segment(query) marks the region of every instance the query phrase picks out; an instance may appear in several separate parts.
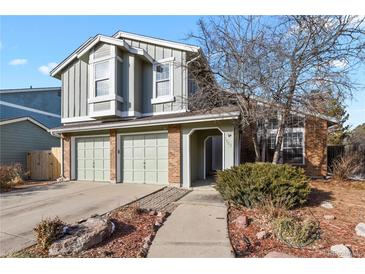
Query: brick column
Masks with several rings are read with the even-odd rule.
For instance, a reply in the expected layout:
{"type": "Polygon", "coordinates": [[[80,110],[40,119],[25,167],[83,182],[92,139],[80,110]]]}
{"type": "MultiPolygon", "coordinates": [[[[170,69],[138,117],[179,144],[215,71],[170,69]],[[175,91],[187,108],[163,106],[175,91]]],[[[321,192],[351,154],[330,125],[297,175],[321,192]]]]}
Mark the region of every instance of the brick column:
{"type": "Polygon", "coordinates": [[[63,152],[63,175],[66,181],[69,181],[71,177],[71,138],[69,134],[62,134],[63,149],[62,154],[63,152]]]}
{"type": "Polygon", "coordinates": [[[181,137],[181,126],[179,125],[169,125],[168,128],[168,180],[170,185],[179,186],[181,185],[181,147],[182,149],[181,142],[182,142],[181,137]]]}
{"type": "Polygon", "coordinates": [[[116,183],[117,177],[117,173],[116,175],[117,169],[117,130],[115,129],[111,129],[110,132],[110,182],[115,183],[116,183]]]}
{"type": "Polygon", "coordinates": [[[316,177],[321,176],[327,176],[327,121],[321,119],[307,116],[305,123],[305,167],[307,175],[316,177]]]}

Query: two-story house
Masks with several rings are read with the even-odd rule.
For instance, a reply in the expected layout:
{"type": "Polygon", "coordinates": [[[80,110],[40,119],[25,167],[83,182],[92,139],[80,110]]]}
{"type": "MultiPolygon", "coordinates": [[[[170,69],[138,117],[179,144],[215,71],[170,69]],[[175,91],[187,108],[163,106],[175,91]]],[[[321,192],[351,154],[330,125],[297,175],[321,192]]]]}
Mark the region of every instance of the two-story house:
{"type": "MultiPolygon", "coordinates": [[[[235,122],[239,117],[239,112],[232,109],[204,112],[188,110],[187,98],[194,87],[189,80],[188,64],[200,51],[200,47],[124,32],[119,32],[111,37],[99,35],[89,39],[56,67],[50,74],[62,81],[61,102],[62,126],[51,131],[62,135],[63,159],[63,176],[68,180],[102,181],[118,183],[167,184],[191,188],[196,182],[206,178],[217,169],[224,169],[240,163],[244,158],[245,149],[250,142],[245,142],[244,134],[240,134],[235,122]]],[[[309,122],[302,125],[301,138],[295,134],[296,142],[289,142],[301,147],[296,153],[302,153],[303,159],[300,164],[308,168],[313,175],[325,175],[326,161],[325,143],[327,127],[327,122],[323,120],[322,131],[316,133],[309,122]]]]}

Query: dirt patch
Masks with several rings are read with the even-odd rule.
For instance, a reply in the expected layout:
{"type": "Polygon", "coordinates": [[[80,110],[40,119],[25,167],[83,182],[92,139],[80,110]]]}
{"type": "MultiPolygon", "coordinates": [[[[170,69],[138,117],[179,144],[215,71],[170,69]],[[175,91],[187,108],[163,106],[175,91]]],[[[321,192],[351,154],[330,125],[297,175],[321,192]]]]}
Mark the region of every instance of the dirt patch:
{"type": "Polygon", "coordinates": [[[256,234],[263,229],[270,230],[266,227],[263,227],[262,222],[264,215],[261,209],[250,209],[231,206],[228,213],[228,223],[230,239],[237,256],[240,257],[263,257],[271,251],[276,251],[285,253],[300,257],[336,257],[329,252],[331,246],[337,244],[345,244],[351,249],[354,257],[365,257],[365,238],[356,235],[355,230],[355,226],[360,222],[365,222],[365,182],[343,182],[320,180],[311,181],[312,191],[308,205],[300,209],[291,211],[292,214],[303,218],[308,217],[314,218],[320,223],[321,231],[320,239],[306,247],[298,249],[289,247],[279,241],[272,235],[266,239],[260,240],[256,240],[256,234]],[[250,223],[247,228],[239,228],[232,222],[241,214],[248,216],[250,223]],[[323,201],[328,201],[333,204],[333,209],[327,209],[320,206],[323,201]],[[324,215],[335,215],[335,220],[328,220],[324,219],[324,215]]]}

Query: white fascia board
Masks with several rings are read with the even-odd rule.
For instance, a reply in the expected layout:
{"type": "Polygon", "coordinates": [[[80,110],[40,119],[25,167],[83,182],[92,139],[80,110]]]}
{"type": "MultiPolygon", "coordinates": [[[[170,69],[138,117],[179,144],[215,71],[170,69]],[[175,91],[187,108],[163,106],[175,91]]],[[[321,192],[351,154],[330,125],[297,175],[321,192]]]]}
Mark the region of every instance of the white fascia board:
{"type": "Polygon", "coordinates": [[[10,124],[24,121],[28,121],[38,126],[48,132],[49,130],[49,128],[42,124],[30,117],[19,117],[21,118],[17,118],[3,121],[0,122],[0,126],[8,124],[10,124]]]}
{"type": "Polygon", "coordinates": [[[151,63],[154,63],[154,59],[143,49],[140,48],[130,47],[129,52],[133,54],[136,54],[142,56],[151,63]]]}
{"type": "Polygon", "coordinates": [[[55,133],[70,132],[75,132],[95,130],[115,129],[124,128],[142,127],[151,126],[165,125],[172,124],[180,124],[200,122],[205,122],[221,120],[231,120],[238,119],[240,112],[228,112],[230,113],[212,114],[205,114],[188,117],[182,117],[161,119],[160,121],[151,120],[149,121],[138,121],[138,120],[131,122],[126,123],[124,120],[124,122],[109,124],[94,125],[87,127],[80,127],[67,129],[57,129],[51,131],[55,133]]]}
{"type": "Polygon", "coordinates": [[[199,47],[181,43],[170,41],[165,40],[146,36],[119,31],[119,32],[114,35],[114,38],[124,38],[141,41],[143,42],[150,43],[167,47],[172,48],[173,48],[185,51],[193,52],[197,52],[201,49],[199,47]]]}
{"type": "Polygon", "coordinates": [[[144,49],[132,47],[126,42],[124,40],[111,37],[103,36],[104,35],[99,35],[89,40],[85,44],[80,47],[80,50],[77,50],[67,58],[58,66],[53,70],[52,70],[50,75],[55,78],[59,74],[62,69],[72,62],[75,58],[80,58],[93,48],[97,44],[100,42],[104,42],[105,43],[110,44],[121,47],[127,50],[128,52],[142,56],[147,60],[153,64],[154,60],[144,49]]]}
{"type": "Polygon", "coordinates": [[[95,37],[91,38],[90,38],[87,40],[78,48],[65,59],[57,66],[52,70],[51,69],[50,75],[53,77],[59,78],[61,77],[57,77],[61,70],[70,63],[77,57],[77,53],[89,44],[95,37]]]}

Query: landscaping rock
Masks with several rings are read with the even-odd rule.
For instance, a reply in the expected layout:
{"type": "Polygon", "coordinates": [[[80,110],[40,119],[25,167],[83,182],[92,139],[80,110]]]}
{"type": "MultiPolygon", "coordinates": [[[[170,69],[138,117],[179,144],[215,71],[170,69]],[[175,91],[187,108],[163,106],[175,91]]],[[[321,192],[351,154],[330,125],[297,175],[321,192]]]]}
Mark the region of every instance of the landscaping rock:
{"type": "Polygon", "coordinates": [[[321,207],[328,209],[332,209],[333,207],[332,203],[328,202],[329,201],[325,201],[321,203],[321,207]]]}
{"type": "Polygon", "coordinates": [[[158,213],[154,210],[151,210],[149,213],[150,216],[153,216],[157,214],[158,213]]]}
{"type": "Polygon", "coordinates": [[[335,218],[335,216],[333,215],[324,215],[324,219],[327,220],[334,220],[335,218]]]}
{"type": "Polygon", "coordinates": [[[330,250],[331,252],[339,257],[344,258],[350,258],[352,257],[352,253],[350,249],[346,246],[342,244],[338,244],[340,245],[335,245],[331,246],[330,250]]]}
{"type": "Polygon", "coordinates": [[[58,240],[51,245],[49,249],[49,255],[53,256],[62,255],[71,255],[87,249],[101,242],[111,236],[113,229],[113,223],[108,219],[97,216],[97,217],[88,218],[85,222],[69,227],[69,234],[58,240]]]}
{"type": "Polygon", "coordinates": [[[363,237],[365,237],[365,223],[360,223],[355,227],[356,235],[363,237]]]}
{"type": "Polygon", "coordinates": [[[288,254],[280,252],[274,251],[270,252],[264,257],[267,258],[296,258],[295,256],[288,254]]]}
{"type": "Polygon", "coordinates": [[[257,233],[256,236],[257,239],[260,240],[267,238],[269,235],[266,231],[261,231],[257,233]]]}
{"type": "Polygon", "coordinates": [[[247,216],[243,215],[242,215],[238,217],[232,222],[238,227],[246,228],[248,225],[248,220],[247,216]]]}

